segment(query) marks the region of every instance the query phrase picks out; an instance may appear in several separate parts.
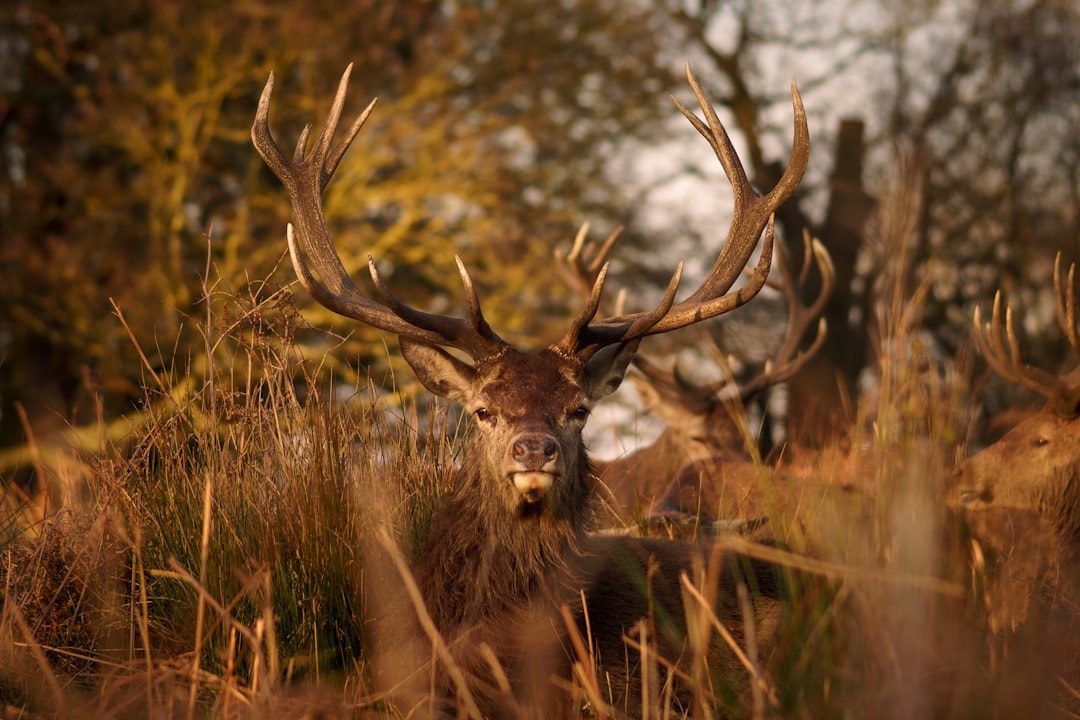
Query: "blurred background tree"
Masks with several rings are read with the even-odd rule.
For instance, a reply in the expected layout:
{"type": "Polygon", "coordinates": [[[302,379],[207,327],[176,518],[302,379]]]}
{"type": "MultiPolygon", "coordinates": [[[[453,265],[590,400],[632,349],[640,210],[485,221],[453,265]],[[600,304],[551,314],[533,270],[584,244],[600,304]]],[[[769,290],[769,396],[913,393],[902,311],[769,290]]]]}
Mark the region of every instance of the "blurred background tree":
{"type": "MultiPolygon", "coordinates": [[[[997,1],[988,3],[926,3],[895,11],[879,31],[880,44],[891,49],[890,74],[873,98],[884,114],[880,121],[880,134],[905,147],[919,160],[923,207],[912,266],[913,277],[927,282],[930,288],[923,323],[949,354],[970,343],[970,320],[975,304],[988,304],[998,287],[1016,306],[1029,360],[1052,371],[1066,361],[1067,347],[1055,322],[1051,279],[1054,255],[1060,251],[1066,264],[1080,258],[1080,146],[1075,128],[1080,127],[1080,6],[1067,0],[997,1]]],[[[1002,388],[983,397],[995,412],[1017,401],[1019,388],[1002,388]]]]}
{"type": "MultiPolygon", "coordinates": [[[[79,2],[48,0],[0,7],[0,234],[0,446],[25,440],[19,407],[38,431],[95,420],[98,397],[106,418],[138,408],[145,371],[183,366],[197,381],[207,358],[193,318],[206,318],[205,289],[218,320],[229,323],[224,290],[263,298],[294,278],[283,260],[287,199],[249,144],[248,132],[259,93],[271,69],[278,77],[270,124],[282,144],[293,143],[305,122],[321,123],[341,70],[355,62],[347,114],[379,95],[380,104],[327,191],[328,216],[346,263],[358,271],[371,250],[393,287],[408,299],[450,313],[462,302],[451,255],[460,253],[479,282],[491,322],[510,339],[528,343],[555,338],[578,302],[546,272],[553,244],[565,244],[585,219],[597,235],[627,224],[615,266],[615,284],[635,287],[634,300],[646,303],[679,257],[689,258],[691,275],[711,263],[731,203],[717,163],[666,99],[669,92],[689,101],[681,66],[690,59],[717,105],[757,185],[769,187],[789,154],[791,116],[788,81],[798,79],[809,112],[815,152],[801,194],[785,208],[778,225],[789,239],[808,226],[829,245],[843,280],[833,305],[825,378],[855,395],[859,373],[874,363],[875,278],[888,273],[890,255],[875,239],[874,197],[913,171],[919,211],[906,285],[930,284],[923,324],[949,357],[966,346],[972,306],[1002,285],[1028,309],[1033,361],[1062,359],[1049,308],[1048,265],[1058,248],[1077,258],[1078,157],[1080,10],[1068,0],[927,0],[918,3],[665,0],[628,4],[610,0],[568,0],[542,9],[524,0],[460,3],[421,1],[333,3],[79,2]],[[108,300],[113,298],[148,357],[146,367],[108,300]],[[915,161],[898,170],[897,151],[915,161]]],[[[380,379],[387,363],[380,335],[334,317],[297,295],[306,322],[346,338],[335,373],[349,383],[371,367],[380,379]]],[[[339,339],[302,329],[298,347],[313,358],[339,339]]]]}
{"type": "MultiPolygon", "coordinates": [[[[17,403],[36,427],[94,420],[93,394],[103,396],[107,415],[126,411],[139,399],[143,366],[108,301],[113,298],[155,367],[189,362],[199,374],[201,338],[179,326],[185,316],[203,317],[201,276],[218,287],[237,290],[265,277],[291,282],[291,268],[280,268],[289,203],[249,144],[255,102],[271,68],[278,74],[272,125],[285,143],[293,142],[304,122],[321,122],[344,64],[355,62],[349,107],[355,111],[377,94],[381,104],[329,189],[328,211],[347,263],[360,267],[370,249],[400,293],[438,307],[460,302],[452,255],[460,253],[481,282],[493,323],[530,334],[563,313],[564,298],[531,269],[549,261],[552,241],[566,241],[584,216],[614,224],[615,183],[601,171],[618,138],[650,132],[671,81],[656,58],[658,33],[649,11],[628,11],[614,2],[583,2],[537,14],[530,3],[357,2],[352,4],[123,2],[100,6],[60,1],[9,5],[0,11],[5,86],[0,108],[4,164],[0,201],[5,236],[0,264],[3,325],[0,329],[0,441],[22,441],[17,403]]],[[[304,313],[314,325],[357,334],[343,355],[365,366],[385,353],[370,331],[347,324],[316,307],[304,313]]]]}

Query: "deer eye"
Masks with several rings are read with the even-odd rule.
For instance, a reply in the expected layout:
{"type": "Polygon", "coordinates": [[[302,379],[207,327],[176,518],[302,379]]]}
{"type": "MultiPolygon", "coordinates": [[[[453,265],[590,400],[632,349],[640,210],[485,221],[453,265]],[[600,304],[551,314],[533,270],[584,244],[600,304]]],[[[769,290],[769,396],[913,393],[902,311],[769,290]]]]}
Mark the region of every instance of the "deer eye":
{"type": "Polygon", "coordinates": [[[583,422],[590,416],[590,409],[585,406],[579,406],[571,412],[569,416],[571,420],[583,422]]]}
{"type": "Polygon", "coordinates": [[[484,407],[480,407],[474,411],[475,418],[480,421],[489,424],[494,425],[496,421],[494,414],[491,411],[484,407]]]}
{"type": "Polygon", "coordinates": [[[1043,447],[1049,444],[1051,441],[1047,438],[1041,436],[1034,439],[1033,444],[1036,447],[1043,447]]]}

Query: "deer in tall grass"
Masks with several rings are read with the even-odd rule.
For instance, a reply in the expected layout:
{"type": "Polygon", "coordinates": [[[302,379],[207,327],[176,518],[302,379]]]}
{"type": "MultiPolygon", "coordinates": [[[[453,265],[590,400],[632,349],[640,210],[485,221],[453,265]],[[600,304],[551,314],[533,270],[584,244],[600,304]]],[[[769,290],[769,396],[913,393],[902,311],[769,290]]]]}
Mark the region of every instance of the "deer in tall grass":
{"type": "MultiPolygon", "coordinates": [[[[604,486],[606,503],[620,521],[674,514],[707,512],[715,517],[722,495],[739,496],[760,478],[761,464],[750,448],[753,439],[744,414],[745,406],[765,391],[792,378],[824,344],[826,328],[822,312],[831,293],[835,275],[830,256],[822,244],[804,232],[803,265],[794,273],[782,245],[776,250],[779,280],[769,279],[766,284],[783,295],[788,311],[784,337],[768,361],[752,376],[739,382],[727,374],[712,382],[694,382],[681,373],[676,363],[670,371],[641,355],[635,356],[630,376],[646,409],[665,422],[663,431],[651,444],[607,461],[593,460],[595,471],[604,486]],[[819,273],[819,291],[808,304],[802,294],[812,267],[819,273]],[[809,329],[816,324],[814,338],[805,345],[809,329]]],[[[611,250],[617,234],[612,234],[601,245],[586,244],[580,232],[569,252],[556,252],[557,263],[569,285],[586,294],[611,250]]],[[[737,501],[729,504],[733,514],[739,510],[737,501]]]]}
{"type": "MultiPolygon", "coordinates": [[[[391,291],[370,255],[367,262],[376,299],[353,282],[339,257],[327,226],[321,194],[375,105],[373,100],[335,145],[334,140],[345,101],[351,65],[342,77],[326,123],[308,151],[310,125],[303,130],[290,160],[271,137],[268,116],[275,76],[271,74],[260,99],[251,137],[257,150],[285,188],[292,205],[292,222],[287,228],[288,249],[299,280],[317,302],[339,314],[398,336],[401,353],[419,380],[432,394],[460,404],[472,417],[471,432],[452,486],[433,515],[428,541],[412,570],[425,612],[452,655],[445,665],[463,670],[439,686],[475,714],[509,716],[537,706],[550,713],[571,712],[537,664],[541,652],[520,640],[523,627],[551,633],[552,673],[569,681],[573,659],[562,650],[578,634],[593,648],[613,686],[608,700],[633,692],[633,667],[624,638],[638,623],[662,616],[674,618],[670,631],[656,631],[668,653],[677,658],[685,638],[680,577],[704,561],[700,549],[654,539],[606,538],[589,535],[594,475],[581,435],[592,407],[618,386],[642,339],[721,315],[751,300],[766,283],[774,242],[772,214],[797,188],[808,162],[809,140],[806,118],[796,86],[792,83],[795,129],[791,160],[777,186],[764,196],[753,189],[721,123],[687,66],[688,80],[705,116],[704,121],[676,100],[678,108],[711,146],[732,184],[736,204],[728,237],[705,281],[685,299],[676,301],[682,265],[677,268],[657,307],[648,311],[597,318],[607,268],[600,269],[585,307],[560,341],[540,350],[522,350],[501,339],[486,321],[474,283],[460,259],[456,260],[468,310],[467,318],[434,314],[409,306],[391,291]],[[761,258],[742,287],[734,288],[764,230],[761,258]],[[562,608],[568,608],[572,622],[562,622],[562,608]]],[[[766,596],[779,594],[777,567],[760,561],[725,555],[719,578],[717,612],[737,632],[741,622],[733,604],[739,582],[766,596]]]]}
{"type": "MultiPolygon", "coordinates": [[[[979,307],[974,314],[974,341],[991,370],[1006,380],[1035,391],[1047,400],[1039,413],[1028,415],[997,441],[968,458],[957,468],[948,498],[964,520],[972,539],[972,559],[989,627],[996,635],[1005,668],[999,672],[1032,698],[1025,711],[1050,710],[1050,715],[1075,714],[1079,703],[1075,688],[1080,687],[1080,528],[1080,362],[1060,372],[1051,372],[1025,363],[1010,308],[1003,305],[1000,291],[995,296],[990,321],[985,323],[979,307]]],[[[1076,308],[1075,263],[1064,274],[1060,252],[1054,261],[1053,286],[1057,322],[1074,355],[1080,351],[1080,321],[1076,308]]]]}
{"type": "MultiPolygon", "coordinates": [[[[954,497],[962,506],[970,509],[1009,508],[1041,513],[1050,519],[1062,539],[1072,543],[1080,542],[1080,364],[1059,375],[1024,363],[1013,322],[1011,306],[1003,308],[999,292],[995,297],[990,323],[984,323],[979,308],[974,313],[974,336],[977,346],[992,370],[1005,379],[1031,389],[1046,399],[1043,410],[1021,421],[998,441],[969,458],[958,468],[955,478],[954,497]]],[[[1067,276],[1063,278],[1060,253],[1054,265],[1054,289],[1057,321],[1066,339],[1074,351],[1080,352],[1080,328],[1074,290],[1075,264],[1070,266],[1067,276]]]]}
{"type": "MultiPolygon", "coordinates": [[[[1021,591],[1001,598],[1006,623],[1023,619],[1030,599],[1027,590],[1041,588],[1050,594],[1057,593],[1056,581],[1063,565],[1075,565],[1080,544],[1080,363],[1059,375],[1024,363],[1009,305],[1003,308],[1000,291],[995,297],[990,323],[985,323],[977,307],[974,316],[974,340],[991,369],[1003,378],[1037,392],[1047,400],[1041,411],[1022,420],[996,442],[967,459],[956,471],[950,497],[965,513],[975,534],[998,555],[1013,558],[1003,571],[1021,591]]],[[[1080,352],[1080,320],[1077,316],[1074,263],[1063,276],[1060,252],[1054,263],[1054,295],[1057,321],[1073,352],[1080,352]]]]}

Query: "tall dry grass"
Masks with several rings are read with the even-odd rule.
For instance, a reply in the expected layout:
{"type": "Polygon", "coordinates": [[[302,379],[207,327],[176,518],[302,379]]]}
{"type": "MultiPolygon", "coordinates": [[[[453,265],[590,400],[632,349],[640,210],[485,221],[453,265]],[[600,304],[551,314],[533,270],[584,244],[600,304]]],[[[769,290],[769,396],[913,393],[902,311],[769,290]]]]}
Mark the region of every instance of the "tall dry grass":
{"type": "Polygon", "coordinates": [[[141,428],[125,444],[106,446],[100,454],[73,453],[87,471],[82,499],[41,520],[43,501],[8,493],[10,508],[3,514],[5,599],[0,631],[5,639],[0,665],[0,694],[6,706],[48,716],[93,717],[258,716],[305,688],[300,714],[311,709],[311,688],[334,688],[329,705],[342,712],[379,704],[369,665],[364,549],[380,526],[390,527],[407,556],[416,552],[438,491],[448,480],[459,445],[457,428],[444,412],[417,413],[412,399],[382,395],[371,385],[343,389],[324,368],[322,350],[308,350],[333,341],[302,326],[285,292],[271,289],[266,296],[214,296],[221,317],[210,314],[197,330],[205,335],[207,356],[157,369],[149,360],[141,428]],[[196,363],[203,372],[200,380],[189,371],[196,363]]]}
{"type": "MultiPolygon", "coordinates": [[[[5,717],[182,718],[421,716],[435,704],[432,662],[460,671],[431,634],[393,636],[384,621],[415,609],[402,571],[421,546],[434,504],[451,479],[462,437],[456,416],[359,383],[343,394],[327,360],[325,335],[313,342],[282,291],[270,289],[263,296],[214,296],[218,311],[190,324],[206,337],[205,357],[177,360],[165,370],[148,361],[144,419],[129,441],[78,457],[88,471],[81,499],[36,520],[33,533],[18,533],[27,503],[17,501],[0,525],[8,529],[2,555],[5,595],[0,627],[0,699],[5,717]]],[[[806,718],[950,718],[1071,717],[1079,713],[1075,635],[1046,631],[1065,626],[1037,620],[1005,635],[987,624],[993,577],[943,498],[946,480],[967,435],[968,393],[918,353],[909,321],[889,325],[890,342],[917,350],[882,354],[878,398],[842,451],[823,453],[814,463],[818,476],[861,489],[855,506],[828,502],[802,508],[792,552],[725,538],[720,541],[791,566],[792,592],[772,633],[747,625],[741,635],[754,640],[733,655],[750,699],[733,697],[706,649],[726,641],[707,604],[708,584],[695,579],[683,589],[694,629],[688,669],[669,668],[646,639],[631,645],[642,659],[642,715],[659,718],[679,715],[806,718]],[[673,680],[680,675],[693,694],[674,705],[673,680]]],[[[587,638],[571,637],[574,678],[557,683],[588,717],[620,717],[624,709],[610,705],[587,638]]],[[[459,696],[457,705],[467,716],[470,698],[459,696]]]]}

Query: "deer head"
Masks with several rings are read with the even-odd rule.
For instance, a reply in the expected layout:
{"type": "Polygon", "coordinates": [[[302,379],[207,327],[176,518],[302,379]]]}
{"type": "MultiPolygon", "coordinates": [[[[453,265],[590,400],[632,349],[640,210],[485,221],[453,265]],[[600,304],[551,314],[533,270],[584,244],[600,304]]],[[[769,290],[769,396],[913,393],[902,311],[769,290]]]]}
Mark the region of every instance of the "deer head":
{"type": "Polygon", "coordinates": [[[346,317],[398,335],[404,357],[426,388],[437,395],[461,403],[475,418],[480,440],[467,462],[476,462],[485,478],[493,478],[512,491],[506,498],[520,509],[545,502],[554,487],[582,474],[584,455],[580,433],[593,404],[617,387],[641,338],[675,330],[730,311],[754,297],[767,280],[774,239],[771,214],[795,191],[808,163],[809,141],[805,115],[796,87],[792,86],[796,122],[792,158],[778,185],[764,196],[753,189],[724,129],[688,67],[688,79],[706,118],[704,122],[676,100],[680,110],[712,147],[731,182],[735,198],[735,214],[725,243],[705,281],[685,299],[676,301],[682,265],[677,267],[659,304],[650,311],[596,317],[607,272],[606,264],[597,274],[585,306],[561,340],[540,351],[520,350],[497,336],[484,318],[472,279],[459,258],[457,263],[469,311],[467,319],[433,314],[408,306],[387,287],[369,254],[368,265],[377,300],[359,288],[348,275],[336,251],[325,218],[321,194],[375,105],[373,101],[357,118],[339,142],[333,143],[346,97],[351,65],[342,76],[328,119],[308,153],[309,126],[303,131],[290,161],[271,137],[267,118],[274,80],[272,73],[262,93],[252,131],[253,144],[285,187],[292,205],[293,221],[286,230],[291,260],[300,281],[320,304],[346,317]],[[761,258],[743,286],[733,289],[764,229],[765,237],[761,258]],[[448,349],[468,355],[472,363],[458,359],[448,349]]]}
{"type": "MultiPolygon", "coordinates": [[[[983,324],[979,308],[974,313],[974,335],[976,343],[991,369],[1004,378],[1034,390],[1047,399],[1042,411],[1023,420],[998,441],[970,458],[957,470],[952,498],[967,508],[1002,508],[1046,513],[1054,517],[1067,534],[1080,539],[1080,365],[1058,375],[1024,363],[1013,324],[1011,307],[1002,308],[1000,291],[995,299],[990,323],[983,324]]],[[[1060,252],[1054,265],[1054,287],[1057,321],[1073,350],[1080,351],[1080,338],[1075,297],[1075,264],[1071,264],[1066,278],[1062,276],[1060,252]]]]}

